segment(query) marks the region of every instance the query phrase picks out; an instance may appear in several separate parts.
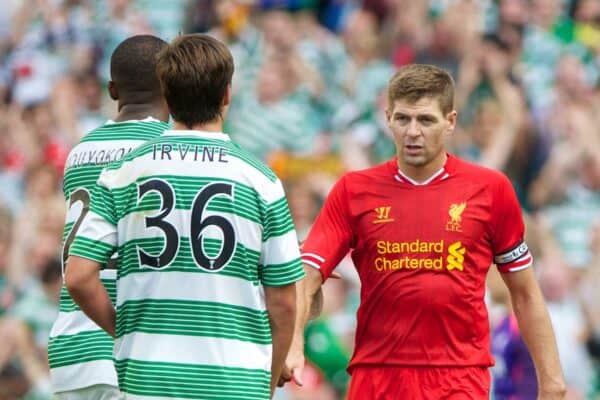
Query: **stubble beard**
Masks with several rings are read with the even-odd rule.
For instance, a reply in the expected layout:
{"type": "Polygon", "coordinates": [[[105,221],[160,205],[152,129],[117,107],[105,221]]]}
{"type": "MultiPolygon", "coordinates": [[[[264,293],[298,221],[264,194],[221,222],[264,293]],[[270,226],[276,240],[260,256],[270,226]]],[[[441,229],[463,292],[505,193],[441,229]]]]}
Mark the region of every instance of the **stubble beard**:
{"type": "Polygon", "coordinates": [[[425,154],[418,155],[414,156],[409,155],[401,152],[399,155],[399,158],[404,164],[415,167],[420,167],[425,165],[430,161],[425,154]]]}

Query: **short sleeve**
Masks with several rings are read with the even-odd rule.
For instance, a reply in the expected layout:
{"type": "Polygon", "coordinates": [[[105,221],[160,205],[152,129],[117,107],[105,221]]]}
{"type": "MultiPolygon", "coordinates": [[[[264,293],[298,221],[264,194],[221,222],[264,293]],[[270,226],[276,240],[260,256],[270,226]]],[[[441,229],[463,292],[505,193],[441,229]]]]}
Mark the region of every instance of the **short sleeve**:
{"type": "Polygon", "coordinates": [[[264,206],[263,233],[260,263],[260,278],[263,285],[268,286],[280,286],[290,284],[303,278],[304,274],[300,258],[297,236],[288,205],[281,182],[276,180],[275,189],[278,199],[264,206]]]}
{"type": "Polygon", "coordinates": [[[117,251],[117,224],[118,220],[116,216],[115,206],[112,192],[103,181],[103,177],[106,173],[106,169],[100,177],[92,192],[89,212],[84,217],[73,242],[69,250],[69,255],[73,255],[92,260],[100,263],[104,265],[108,262],[113,253],[117,251]]]}
{"type": "Polygon", "coordinates": [[[302,249],[302,262],[318,269],[322,275],[324,280],[328,278],[336,267],[346,255],[350,249],[353,242],[353,233],[350,222],[350,215],[348,209],[348,197],[346,189],[346,183],[347,175],[338,181],[329,194],[324,205],[311,229],[302,249]]]}
{"type": "Polygon", "coordinates": [[[516,194],[509,180],[502,174],[494,191],[493,210],[493,219],[492,245],[494,257],[494,261],[500,272],[515,272],[526,268],[532,265],[532,258],[527,245],[524,240],[524,225],[522,213],[516,194]]]}

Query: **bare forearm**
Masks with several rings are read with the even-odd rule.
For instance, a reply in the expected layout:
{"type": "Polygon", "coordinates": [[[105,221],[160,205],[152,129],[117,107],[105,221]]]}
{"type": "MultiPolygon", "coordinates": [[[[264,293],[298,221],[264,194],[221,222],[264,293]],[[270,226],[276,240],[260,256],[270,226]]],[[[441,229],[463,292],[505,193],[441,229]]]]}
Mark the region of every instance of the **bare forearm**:
{"type": "Polygon", "coordinates": [[[293,379],[298,385],[302,386],[302,371],[304,367],[304,329],[308,320],[321,313],[321,296],[317,296],[317,302],[313,301],[315,293],[320,293],[320,289],[322,282],[321,274],[313,268],[305,266],[304,269],[306,276],[301,281],[297,282],[296,310],[295,325],[293,331],[293,338],[285,361],[285,365],[278,383],[281,386],[293,379]]]}
{"type": "Polygon", "coordinates": [[[271,329],[273,350],[271,372],[271,394],[272,394],[279,379],[292,341],[292,337],[294,333],[294,324],[295,314],[293,314],[287,313],[282,313],[279,315],[273,315],[271,318],[271,329]]]}
{"type": "Polygon", "coordinates": [[[515,314],[519,323],[520,330],[533,360],[536,370],[539,388],[540,393],[550,393],[555,394],[559,399],[565,387],[564,383],[554,334],[545,304],[538,288],[537,290],[532,293],[525,295],[513,297],[512,302],[515,314]]]}
{"type": "Polygon", "coordinates": [[[519,132],[522,118],[521,108],[523,108],[522,99],[517,89],[504,76],[492,80],[492,85],[500,101],[504,117],[492,134],[491,142],[485,148],[481,157],[481,164],[490,168],[502,170],[505,166],[510,156],[519,132]]]}
{"type": "Polygon", "coordinates": [[[502,74],[503,75],[496,76],[491,79],[492,88],[496,95],[505,114],[505,118],[508,118],[513,124],[518,125],[523,115],[522,109],[523,111],[524,106],[522,97],[518,87],[509,80],[507,76],[502,74]]]}
{"type": "Polygon", "coordinates": [[[305,279],[298,283],[298,290],[296,312],[296,319],[293,338],[292,349],[298,351],[303,351],[304,347],[304,332],[306,325],[310,319],[314,319],[320,314],[322,306],[322,293],[320,283],[311,281],[309,275],[305,279]]]}
{"type": "Polygon", "coordinates": [[[102,284],[99,278],[96,280],[92,280],[76,286],[68,286],[69,293],[73,299],[79,306],[84,313],[100,327],[113,337],[115,336],[116,313],[106,290],[102,284]]]}
{"type": "Polygon", "coordinates": [[[272,341],[272,351],[271,380],[270,389],[272,394],[280,378],[289,349],[294,331],[294,324],[296,316],[296,284],[291,284],[280,287],[265,287],[265,300],[270,322],[272,341]]]}

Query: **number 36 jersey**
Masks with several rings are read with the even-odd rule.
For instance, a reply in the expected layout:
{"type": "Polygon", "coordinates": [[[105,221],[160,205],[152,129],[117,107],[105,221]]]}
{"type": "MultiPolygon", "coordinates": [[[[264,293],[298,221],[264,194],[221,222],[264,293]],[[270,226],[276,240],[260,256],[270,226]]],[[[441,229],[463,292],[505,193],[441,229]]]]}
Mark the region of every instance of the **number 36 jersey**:
{"type": "MultiPolygon", "coordinates": [[[[150,117],[141,121],[109,122],[86,135],[77,146],[72,149],[67,160],[64,177],[64,193],[67,204],[67,214],[63,237],[63,268],[70,247],[83,219],[88,212],[94,186],[103,168],[120,159],[148,140],[155,138],[168,128],[166,124],[150,117]]],[[[60,301],[60,311],[51,331],[48,352],[53,393],[79,389],[99,384],[117,386],[117,377],[112,359],[113,339],[86,316],[73,301],[63,285],[60,301]]],[[[116,300],[116,271],[112,269],[105,269],[99,274],[113,302],[116,300]]]]}
{"type": "Polygon", "coordinates": [[[265,303],[263,287],[291,284],[303,277],[296,235],[281,182],[268,168],[231,142],[226,134],[195,131],[166,131],[162,136],[146,143],[117,164],[109,167],[101,174],[90,209],[70,249],[70,254],[104,263],[118,250],[116,338],[114,356],[121,390],[134,398],[229,398],[268,399],[272,350],[270,325],[265,303]]]}

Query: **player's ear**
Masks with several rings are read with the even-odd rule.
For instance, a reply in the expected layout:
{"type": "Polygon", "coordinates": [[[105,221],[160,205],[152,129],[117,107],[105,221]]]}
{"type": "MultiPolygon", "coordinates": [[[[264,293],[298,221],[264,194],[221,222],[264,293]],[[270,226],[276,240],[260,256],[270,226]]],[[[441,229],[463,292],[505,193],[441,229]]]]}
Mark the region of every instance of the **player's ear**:
{"type": "Polygon", "coordinates": [[[447,134],[451,134],[454,130],[456,125],[457,119],[457,110],[453,110],[446,115],[446,119],[448,123],[447,134]]]}
{"type": "Polygon", "coordinates": [[[119,97],[117,88],[114,82],[115,81],[109,81],[107,86],[110,97],[112,100],[117,101],[119,97]]]}
{"type": "Polygon", "coordinates": [[[226,89],[226,91],[223,98],[222,106],[224,107],[229,105],[231,100],[231,93],[232,87],[231,89],[231,84],[229,84],[226,89]]]}
{"type": "Polygon", "coordinates": [[[391,110],[388,108],[386,108],[385,111],[386,119],[389,125],[390,123],[391,125],[391,110]]]}

